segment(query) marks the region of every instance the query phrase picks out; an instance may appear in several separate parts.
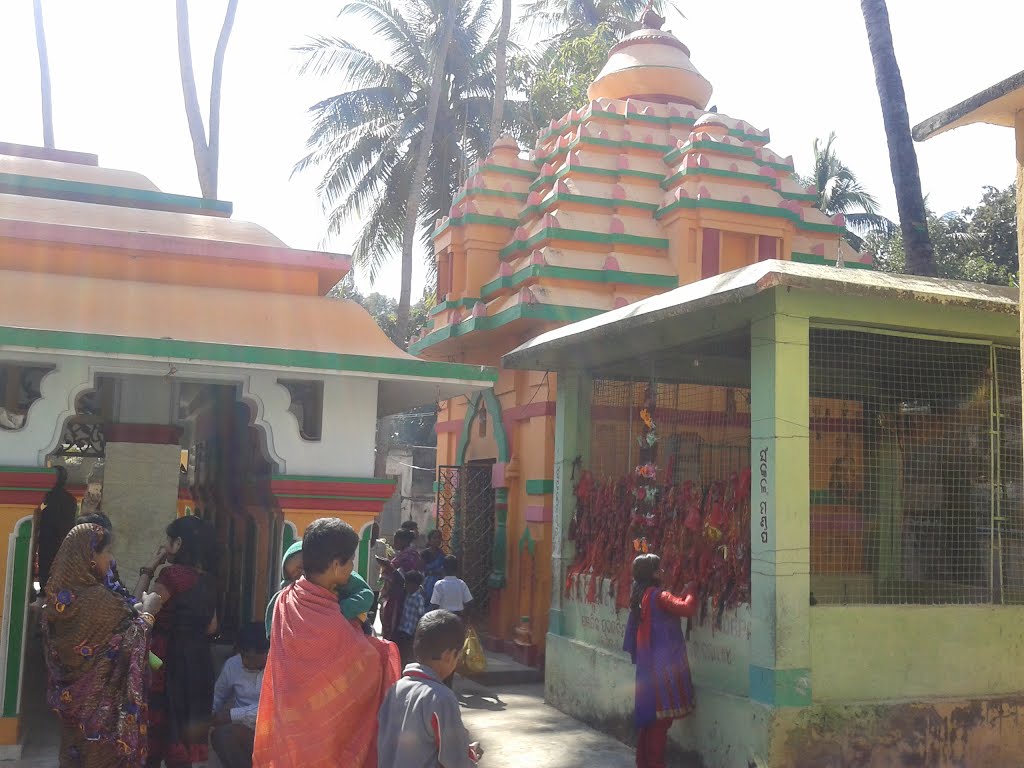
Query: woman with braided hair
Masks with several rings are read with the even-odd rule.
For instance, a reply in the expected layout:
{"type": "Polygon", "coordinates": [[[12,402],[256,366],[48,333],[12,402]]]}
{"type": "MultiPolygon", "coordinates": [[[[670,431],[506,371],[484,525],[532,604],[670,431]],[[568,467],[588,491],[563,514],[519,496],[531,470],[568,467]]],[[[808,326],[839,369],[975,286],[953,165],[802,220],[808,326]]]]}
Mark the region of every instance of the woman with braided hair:
{"type": "Polygon", "coordinates": [[[150,695],[149,766],[155,768],[165,763],[168,768],[190,768],[195,763],[205,763],[208,758],[208,732],[211,725],[214,677],[209,638],[217,632],[215,580],[210,570],[214,537],[210,525],[194,515],[175,519],[166,529],[167,543],[159,548],[150,566],[141,569],[135,595],[150,588],[162,597],[164,607],[154,627],[152,650],[164,663],[162,668],[154,671],[150,695]],[[154,580],[154,574],[165,562],[169,563],[154,580]]]}
{"type": "Polygon", "coordinates": [[[61,718],[60,768],[134,768],[143,764],[147,758],[148,696],[149,669],[148,660],[150,632],[161,603],[159,596],[149,592],[141,597],[141,614],[105,584],[113,557],[110,551],[112,534],[98,524],[79,524],[69,532],[56,554],[44,592],[42,631],[48,676],[47,703],[61,718]]]}
{"type": "Polygon", "coordinates": [[[632,566],[633,581],[630,597],[630,612],[626,628],[623,650],[629,653],[636,668],[635,711],[634,717],[638,732],[636,762],[637,768],[665,768],[668,732],[673,720],[684,718],[693,711],[695,704],[694,691],[680,618],[694,616],[697,606],[694,583],[687,584],[682,597],[678,597],[661,587],[661,558],[655,554],[641,554],[634,559],[632,566]]]}

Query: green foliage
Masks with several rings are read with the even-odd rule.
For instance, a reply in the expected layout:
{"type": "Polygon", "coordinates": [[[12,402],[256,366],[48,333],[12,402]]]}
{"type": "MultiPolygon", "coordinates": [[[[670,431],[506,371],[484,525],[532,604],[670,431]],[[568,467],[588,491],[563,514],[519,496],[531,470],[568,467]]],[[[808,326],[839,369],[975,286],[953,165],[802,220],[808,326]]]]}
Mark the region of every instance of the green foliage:
{"type": "MultiPolygon", "coordinates": [[[[1001,190],[991,186],[986,187],[978,206],[938,216],[929,210],[928,218],[929,235],[933,244],[939,277],[999,285],[1018,285],[1018,267],[1016,217],[1016,195],[1015,184],[1001,190]]],[[[898,230],[890,234],[878,233],[868,236],[865,241],[866,248],[874,252],[876,267],[882,271],[903,273],[905,264],[902,234],[898,230]]]]}
{"type": "Polygon", "coordinates": [[[513,133],[522,145],[533,146],[539,132],[545,130],[552,120],[559,119],[571,110],[581,108],[589,102],[587,90],[607,60],[610,48],[614,45],[616,38],[610,26],[603,23],[591,32],[579,37],[558,40],[538,55],[526,53],[513,58],[510,66],[509,81],[512,88],[525,95],[527,106],[525,113],[513,128],[513,133]]]}
{"type": "Polygon", "coordinates": [[[893,222],[880,214],[876,198],[870,194],[855,174],[838,156],[834,148],[837,136],[833,131],[825,142],[816,138],[813,145],[814,153],[814,167],[812,176],[800,178],[804,184],[815,184],[818,197],[816,207],[829,216],[844,214],[849,230],[847,240],[856,250],[861,250],[863,243],[862,236],[872,232],[879,232],[890,236],[897,228],[893,222]]]}
{"type": "Polygon", "coordinates": [[[433,294],[426,290],[420,300],[410,307],[409,338],[399,340],[397,332],[397,320],[398,300],[377,292],[364,295],[357,288],[351,272],[343,280],[333,287],[327,295],[331,298],[335,298],[352,300],[364,307],[387,336],[402,349],[407,349],[410,339],[417,334],[427,323],[430,311],[435,304],[433,294]]]}
{"type": "MultiPolygon", "coordinates": [[[[354,262],[373,280],[383,265],[400,251],[409,188],[424,130],[432,74],[430,52],[438,48],[444,25],[438,23],[447,6],[446,0],[405,0],[400,7],[386,0],[346,0],[339,15],[342,20],[370,22],[373,44],[365,48],[345,36],[318,35],[297,49],[303,54],[302,74],[333,78],[340,92],[310,107],[312,123],[306,154],[295,166],[296,172],[315,167],[324,173],[316,190],[328,215],[328,234],[337,235],[351,220],[363,223],[353,251],[354,262]]],[[[491,22],[493,0],[460,0],[454,34],[445,63],[445,81],[418,218],[421,240],[428,248],[434,220],[448,213],[455,192],[470,164],[487,150],[494,89],[494,36],[491,22]]],[[[506,120],[514,121],[517,106],[507,102],[506,120]]]]}
{"type": "MultiPolygon", "coordinates": [[[[616,40],[640,28],[641,16],[647,5],[647,0],[529,0],[523,10],[524,26],[530,33],[554,35],[548,42],[553,45],[569,40],[583,38],[602,27],[606,28],[616,40]]],[[[682,15],[674,2],[653,2],[653,9],[663,14],[670,9],[682,15]]]]}

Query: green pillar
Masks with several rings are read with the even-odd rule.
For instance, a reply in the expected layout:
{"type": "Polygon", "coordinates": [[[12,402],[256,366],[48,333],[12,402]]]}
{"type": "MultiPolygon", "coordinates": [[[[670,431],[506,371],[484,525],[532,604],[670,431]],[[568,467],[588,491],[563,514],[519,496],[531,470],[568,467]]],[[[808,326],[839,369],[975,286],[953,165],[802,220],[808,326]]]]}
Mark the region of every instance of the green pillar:
{"type": "Polygon", "coordinates": [[[552,534],[552,593],[548,633],[562,635],[562,604],[566,569],[575,556],[575,545],[567,539],[569,525],[575,510],[573,467],[578,456],[585,468],[589,464],[591,379],[577,370],[558,374],[556,397],[552,534]]]}
{"type": "Polygon", "coordinates": [[[6,668],[2,715],[8,718],[17,716],[21,710],[19,699],[23,652],[26,630],[27,608],[31,584],[31,566],[32,520],[24,520],[17,526],[14,541],[10,582],[8,587],[11,591],[6,668]]]}
{"type": "Polygon", "coordinates": [[[773,706],[805,706],[811,704],[809,573],[809,322],[776,296],[773,313],[751,324],[751,420],[752,440],[751,537],[752,569],[750,695],[753,700],[773,706]]]}

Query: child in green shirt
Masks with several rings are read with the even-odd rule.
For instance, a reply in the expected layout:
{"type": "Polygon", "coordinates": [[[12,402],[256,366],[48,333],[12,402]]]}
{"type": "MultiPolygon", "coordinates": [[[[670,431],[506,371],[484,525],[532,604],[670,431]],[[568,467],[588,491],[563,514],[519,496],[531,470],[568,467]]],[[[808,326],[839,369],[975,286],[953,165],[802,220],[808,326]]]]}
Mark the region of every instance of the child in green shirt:
{"type": "MultiPolygon", "coordinates": [[[[347,619],[359,622],[365,632],[371,635],[372,629],[367,622],[367,613],[373,606],[374,594],[365,580],[357,573],[353,571],[346,585],[341,588],[338,597],[341,611],[347,619]]],[[[292,544],[285,552],[282,563],[283,579],[280,584],[279,590],[269,601],[265,616],[266,635],[270,636],[274,608],[281,591],[303,575],[301,540],[292,544]]]]}

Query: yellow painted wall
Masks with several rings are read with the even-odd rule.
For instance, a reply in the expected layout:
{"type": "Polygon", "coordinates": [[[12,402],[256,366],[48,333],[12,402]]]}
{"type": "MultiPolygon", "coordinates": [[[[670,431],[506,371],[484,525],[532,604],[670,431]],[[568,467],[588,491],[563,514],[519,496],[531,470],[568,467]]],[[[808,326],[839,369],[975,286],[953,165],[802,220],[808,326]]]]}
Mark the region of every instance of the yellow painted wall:
{"type": "Polygon", "coordinates": [[[308,525],[315,520],[322,518],[337,517],[348,523],[358,532],[368,523],[372,523],[378,514],[371,512],[343,512],[324,510],[298,510],[283,508],[285,520],[295,525],[297,539],[301,539],[308,525]]]}
{"type": "Polygon", "coordinates": [[[947,606],[817,606],[811,609],[811,665],[813,700],[817,702],[984,696],[1024,692],[1024,606],[951,605],[947,606]]]}

